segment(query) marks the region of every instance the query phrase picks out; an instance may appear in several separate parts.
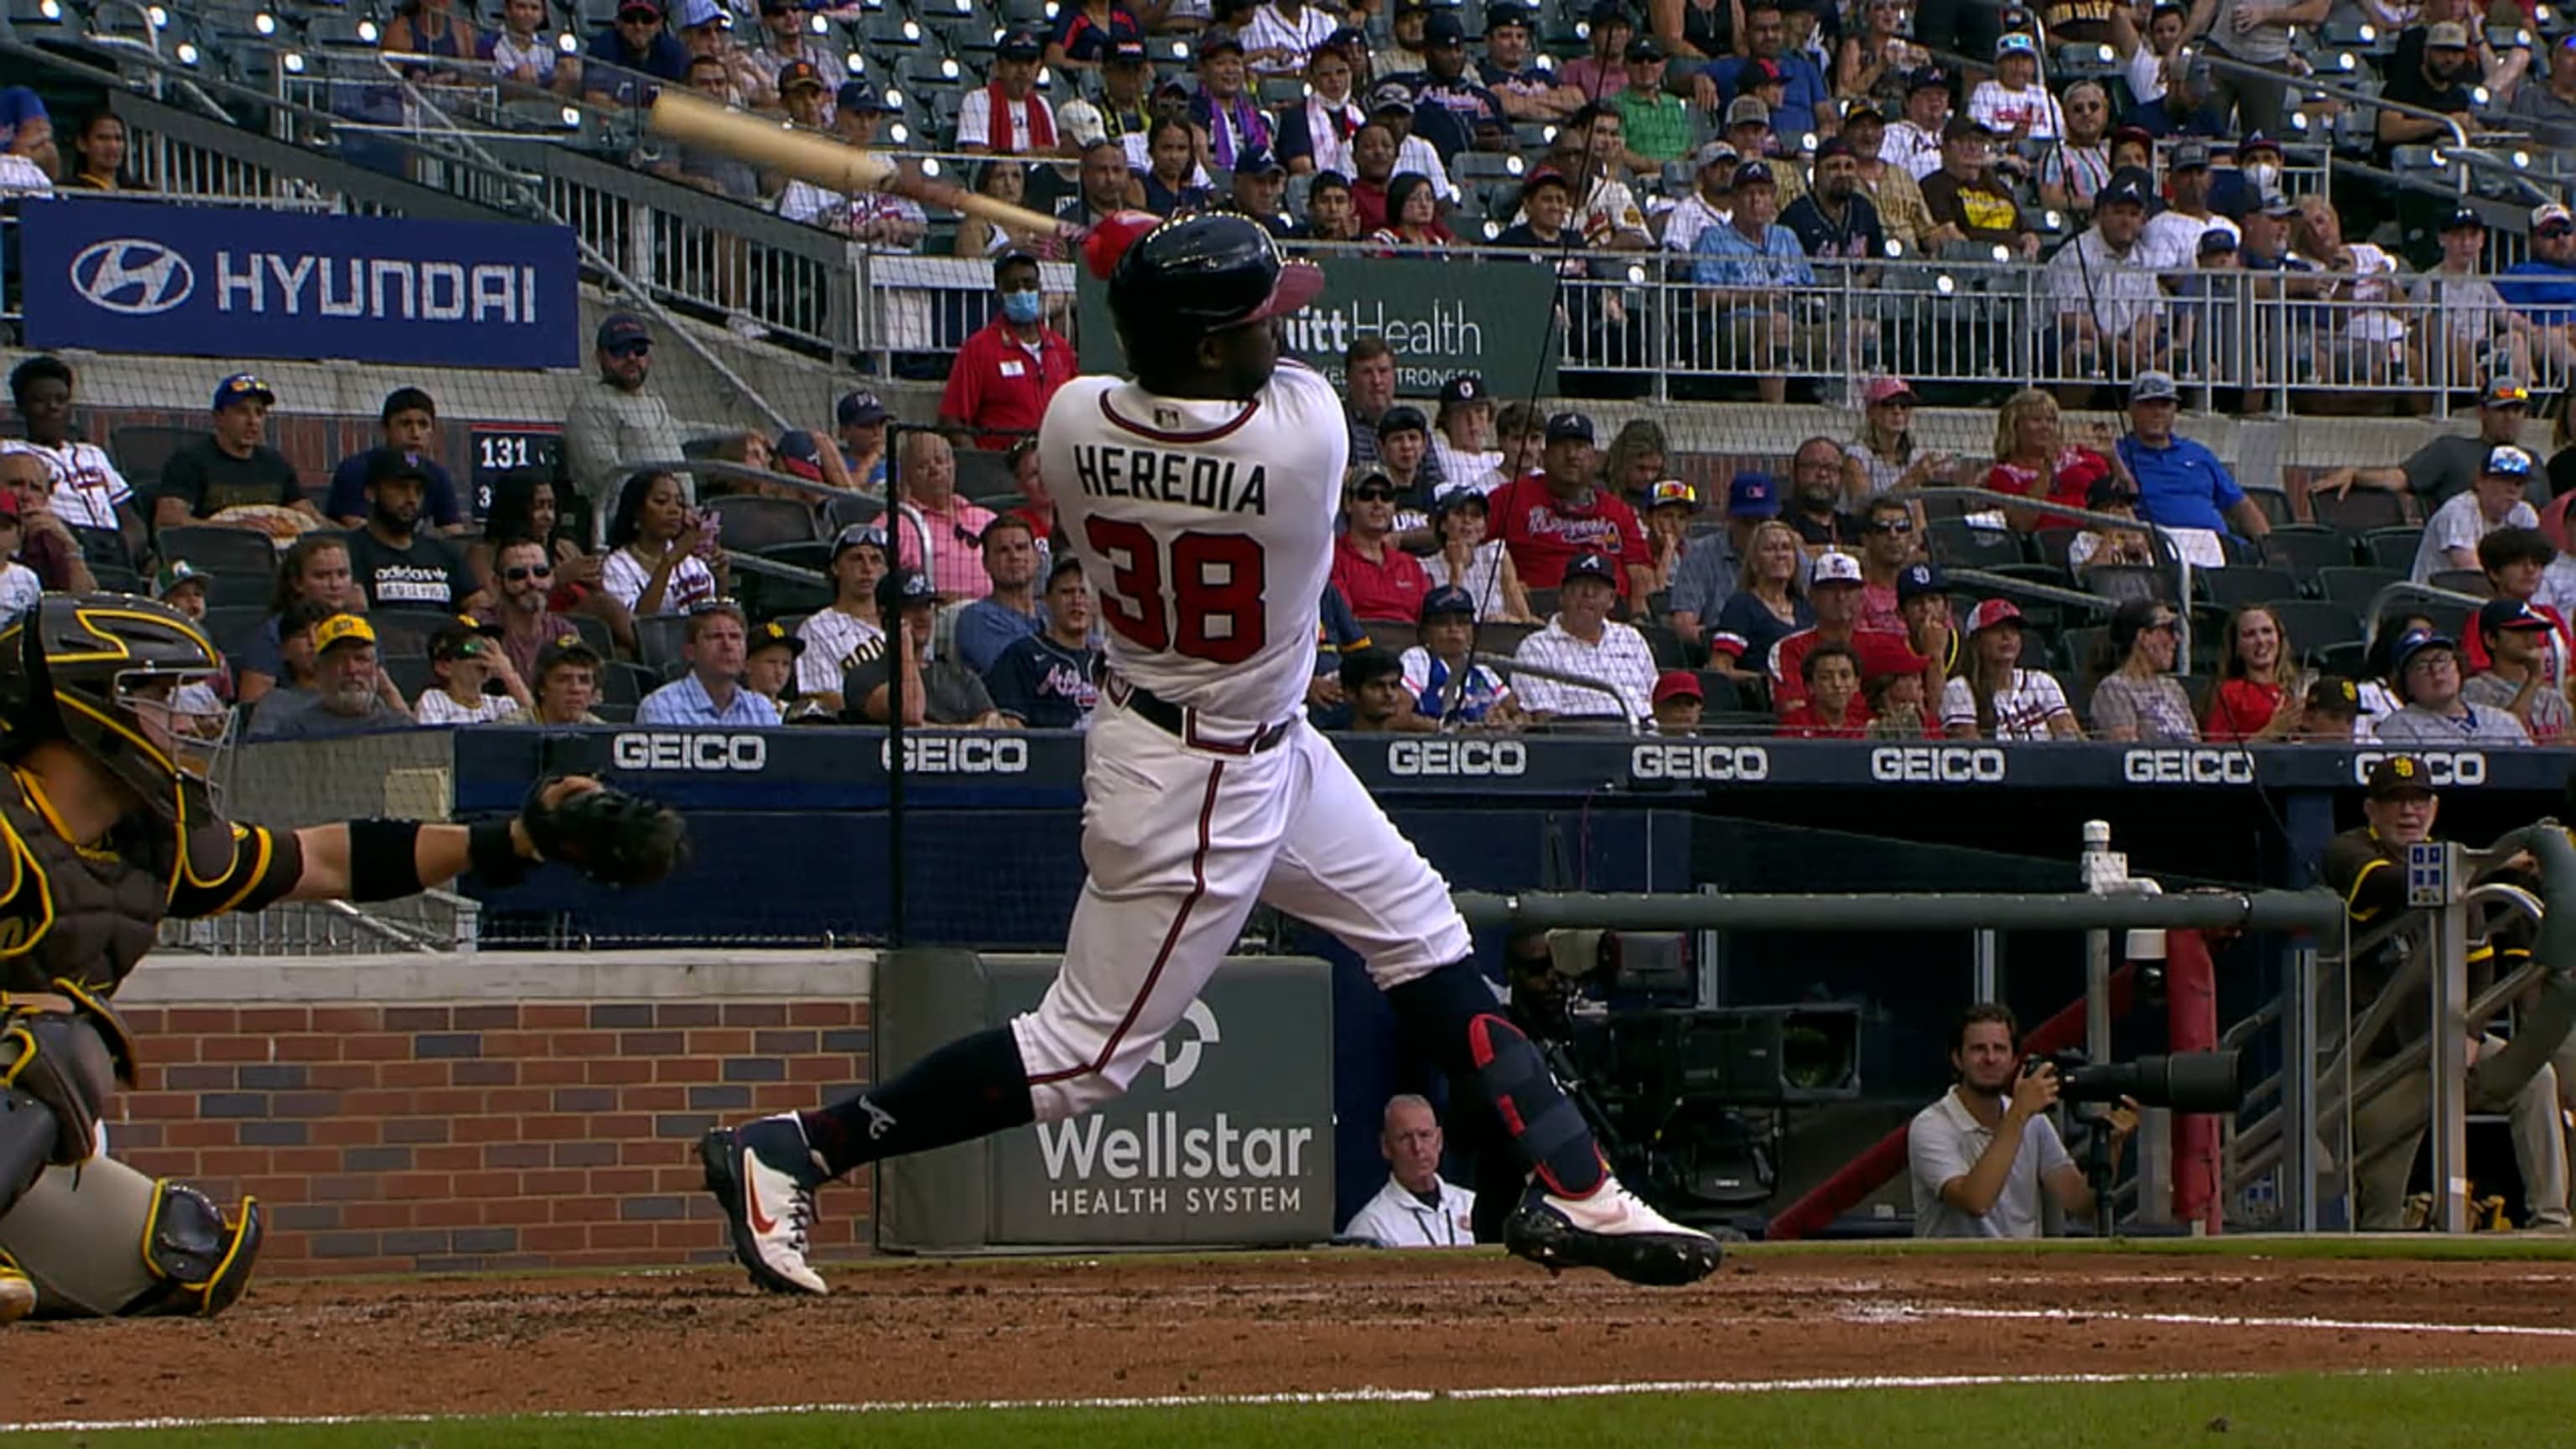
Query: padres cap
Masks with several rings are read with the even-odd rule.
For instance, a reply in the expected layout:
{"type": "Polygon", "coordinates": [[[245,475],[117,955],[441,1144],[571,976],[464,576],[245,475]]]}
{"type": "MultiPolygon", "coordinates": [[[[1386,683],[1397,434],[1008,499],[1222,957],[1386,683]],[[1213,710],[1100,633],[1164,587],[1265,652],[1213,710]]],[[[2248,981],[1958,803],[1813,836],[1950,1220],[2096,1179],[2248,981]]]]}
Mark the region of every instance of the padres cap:
{"type": "Polygon", "coordinates": [[[801,656],[806,646],[806,641],[773,619],[753,629],[750,633],[746,657],[772,647],[785,647],[793,656],[801,656]]]}
{"type": "Polygon", "coordinates": [[[578,633],[566,633],[550,641],[541,648],[535,659],[535,673],[541,678],[558,664],[569,660],[587,663],[595,667],[602,662],[599,653],[578,633]]]}
{"type": "Polygon", "coordinates": [[[1937,568],[1927,563],[1916,563],[1901,571],[1894,585],[1899,603],[1919,597],[1947,592],[1943,577],[1937,568]]]}
{"type": "Polygon", "coordinates": [[[2422,762],[2410,755],[2396,755],[2379,760],[2371,766],[2366,778],[2366,798],[2377,800],[2414,795],[2430,795],[2434,793],[2429,775],[2422,762]]]}

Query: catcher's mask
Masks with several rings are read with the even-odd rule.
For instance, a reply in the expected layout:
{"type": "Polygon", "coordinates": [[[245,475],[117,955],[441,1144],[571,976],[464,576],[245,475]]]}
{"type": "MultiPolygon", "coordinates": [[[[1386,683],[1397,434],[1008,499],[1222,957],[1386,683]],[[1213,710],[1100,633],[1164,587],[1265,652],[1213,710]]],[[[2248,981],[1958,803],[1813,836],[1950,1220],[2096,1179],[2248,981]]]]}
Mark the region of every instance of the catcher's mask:
{"type": "Polygon", "coordinates": [[[0,635],[0,721],[12,757],[42,739],[62,738],[80,747],[136,792],[156,816],[175,820],[183,813],[179,793],[183,779],[210,786],[215,761],[230,738],[231,714],[211,691],[224,675],[222,655],[199,628],[166,604],[132,596],[49,594],[0,635]]]}

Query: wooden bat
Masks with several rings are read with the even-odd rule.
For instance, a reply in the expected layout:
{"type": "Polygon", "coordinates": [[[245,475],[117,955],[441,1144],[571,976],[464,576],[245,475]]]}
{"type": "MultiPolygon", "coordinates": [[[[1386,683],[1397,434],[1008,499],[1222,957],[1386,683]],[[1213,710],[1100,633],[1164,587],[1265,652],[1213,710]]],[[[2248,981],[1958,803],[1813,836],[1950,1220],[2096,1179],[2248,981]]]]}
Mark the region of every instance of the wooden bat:
{"type": "Polygon", "coordinates": [[[649,121],[652,131],[684,143],[722,153],[766,171],[782,174],[839,192],[885,192],[978,217],[1001,226],[1049,237],[1065,234],[1069,228],[1048,215],[904,171],[892,159],[809,132],[789,128],[776,120],[737,110],[684,90],[665,86],[652,105],[649,121]]]}

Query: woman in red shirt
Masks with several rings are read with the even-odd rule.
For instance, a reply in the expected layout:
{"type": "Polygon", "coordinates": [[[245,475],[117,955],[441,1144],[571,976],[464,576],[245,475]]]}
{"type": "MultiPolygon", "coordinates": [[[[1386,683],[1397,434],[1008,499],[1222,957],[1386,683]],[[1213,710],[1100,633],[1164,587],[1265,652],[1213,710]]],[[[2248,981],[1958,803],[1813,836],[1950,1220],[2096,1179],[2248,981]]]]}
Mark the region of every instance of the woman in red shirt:
{"type": "Polygon", "coordinates": [[[1807,700],[1780,715],[1778,733],[1781,737],[1809,739],[1859,739],[1865,736],[1870,716],[1861,686],[1860,660],[1854,649],[1840,643],[1820,643],[1801,662],[1801,677],[1807,688],[1807,700]]]}
{"type": "MultiPolygon", "coordinates": [[[[1996,460],[1983,481],[1986,489],[2076,508],[2084,508],[2092,482],[2119,469],[2116,461],[2101,452],[2061,442],[2059,405],[2048,393],[2028,388],[2009,399],[1999,411],[1994,454],[1996,460]]],[[[2008,510],[2008,518],[2015,529],[2080,527],[2081,520],[2031,511],[2008,510]]]]}
{"type": "Polygon", "coordinates": [[[1438,219],[1438,196],[1430,179],[1421,173],[1405,172],[1392,177],[1387,190],[1387,225],[1375,232],[1369,240],[1389,249],[1376,254],[1391,258],[1434,256],[1453,245],[1456,237],[1438,219]]]}
{"type": "Polygon", "coordinates": [[[2202,729],[2207,742],[2264,742],[2297,738],[2306,688],[2303,672],[2296,668],[2294,651],[2279,618],[2262,605],[2239,607],[2225,622],[2219,677],[2202,729]]]}

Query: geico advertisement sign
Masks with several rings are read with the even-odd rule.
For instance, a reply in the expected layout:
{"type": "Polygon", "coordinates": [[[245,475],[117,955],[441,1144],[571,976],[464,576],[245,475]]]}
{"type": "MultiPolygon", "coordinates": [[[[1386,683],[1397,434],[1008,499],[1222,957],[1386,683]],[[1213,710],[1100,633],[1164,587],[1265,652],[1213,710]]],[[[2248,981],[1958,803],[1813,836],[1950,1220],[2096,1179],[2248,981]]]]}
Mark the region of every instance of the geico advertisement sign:
{"type": "Polygon", "coordinates": [[[1390,775],[1402,777],[1516,777],[1526,773],[1528,762],[1527,746],[1516,740],[1455,739],[1393,740],[1387,745],[1386,766],[1390,775]]]}
{"type": "MultiPolygon", "coordinates": [[[[903,768],[908,772],[928,774],[1023,774],[1031,767],[1027,740],[1008,736],[970,735],[956,736],[907,734],[903,739],[903,768]]],[[[891,739],[880,743],[879,756],[881,767],[892,768],[891,739]]]]}
{"type": "Polygon", "coordinates": [[[2122,776],[2127,783],[2144,784],[2251,785],[2256,780],[2254,757],[2244,749],[2172,748],[2127,750],[2122,756],[2122,776]]]}
{"type": "Polygon", "coordinates": [[[621,732],[611,742],[612,761],[618,769],[654,771],[720,771],[755,772],[766,768],[766,740],[763,735],[686,732],[621,732]]]}
{"type": "Polygon", "coordinates": [[[2001,783],[2007,776],[2007,760],[2003,750],[1990,747],[1950,746],[1889,746],[1872,749],[1870,759],[1871,779],[1884,783],[1977,784],[2001,783]]]}
{"type": "Polygon", "coordinates": [[[1631,778],[1641,781],[1719,781],[1750,782],[1768,780],[1771,766],[1767,750],[1753,746],[1670,744],[1641,744],[1633,747],[1630,765],[1631,778]]]}
{"type": "Polygon", "coordinates": [[[2400,755],[2409,756],[2423,765],[2430,783],[2436,788],[2479,786],[2487,782],[2487,762],[2483,753],[2471,751],[2360,751],[2354,755],[2352,765],[2353,783],[2366,785],[2370,769],[2383,760],[2400,755]]]}

